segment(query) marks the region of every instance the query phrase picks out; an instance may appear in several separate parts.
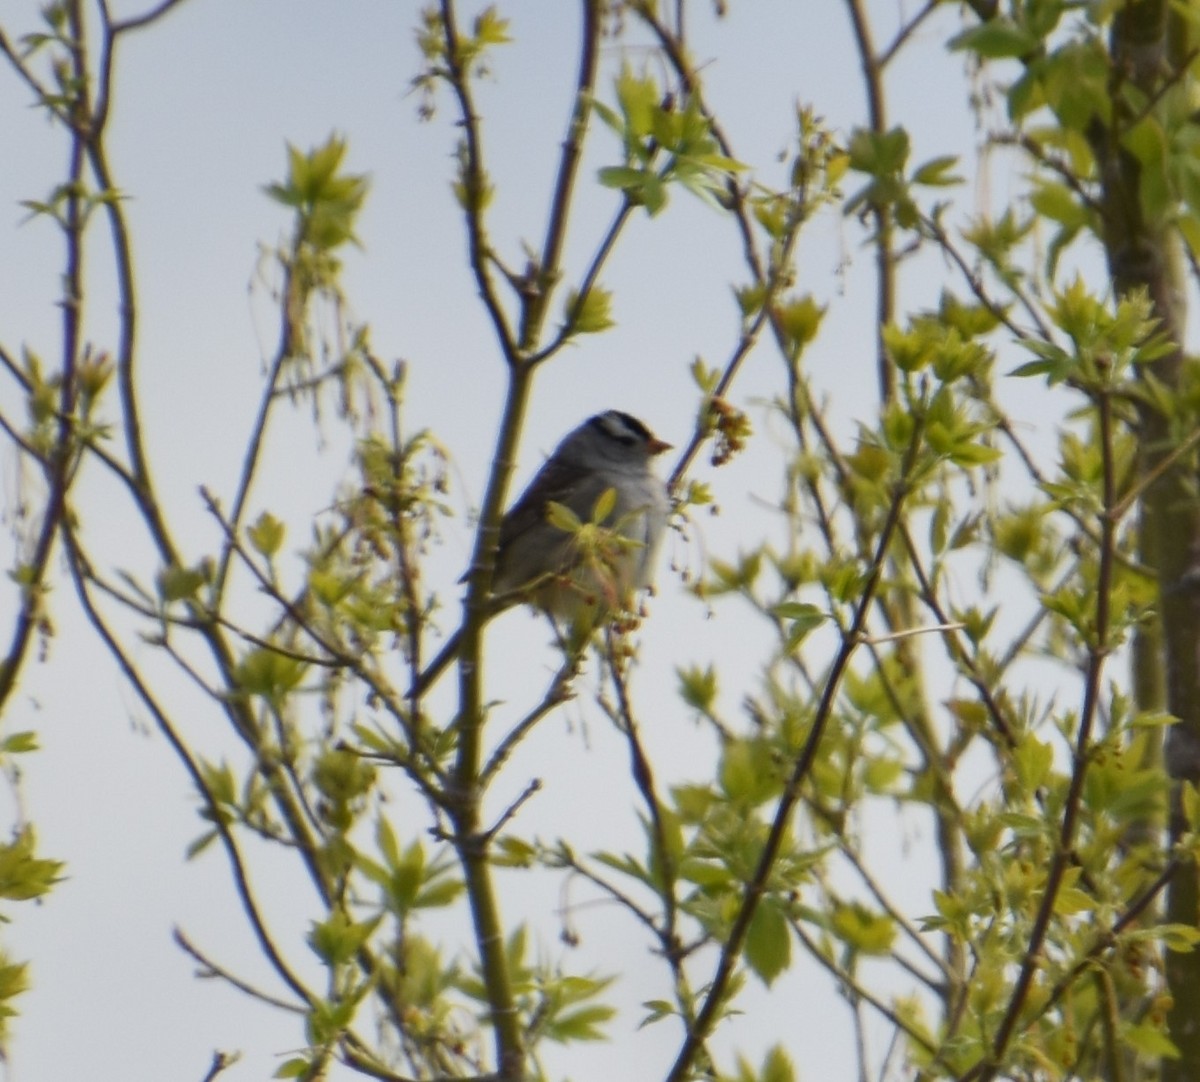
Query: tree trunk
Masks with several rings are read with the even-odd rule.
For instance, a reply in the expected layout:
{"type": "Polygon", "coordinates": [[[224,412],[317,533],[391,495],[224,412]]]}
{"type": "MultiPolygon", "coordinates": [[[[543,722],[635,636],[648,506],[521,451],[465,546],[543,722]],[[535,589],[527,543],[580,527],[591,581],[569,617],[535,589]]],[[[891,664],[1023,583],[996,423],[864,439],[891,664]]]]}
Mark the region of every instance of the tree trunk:
{"type": "MultiPolygon", "coordinates": [[[[1146,220],[1140,193],[1140,164],[1121,144],[1131,118],[1120,84],[1127,80],[1151,97],[1178,74],[1173,67],[1184,50],[1173,40],[1183,29],[1170,18],[1166,0],[1132,0],[1114,21],[1112,41],[1113,118],[1110,128],[1091,132],[1101,176],[1106,251],[1112,280],[1118,296],[1145,289],[1162,330],[1176,347],[1153,366],[1153,375],[1169,388],[1179,389],[1184,368],[1184,279],[1176,232],[1164,223],[1146,220]]],[[[1173,781],[1169,837],[1173,844],[1186,828],[1180,809],[1179,791],[1184,780],[1200,784],[1200,508],[1193,469],[1185,463],[1165,471],[1145,493],[1143,511],[1145,558],[1157,571],[1162,645],[1160,665],[1165,669],[1168,710],[1180,720],[1170,729],[1165,746],[1165,765],[1173,781]]],[[[1200,1078],[1200,952],[1167,954],[1166,979],[1173,1002],[1169,1012],[1169,1034],[1181,1053],[1180,1059],[1162,1061],[1161,1082],[1194,1082],[1200,1078]]],[[[1183,865],[1168,887],[1165,920],[1196,926],[1199,914],[1196,864],[1183,865]]],[[[1141,417],[1142,470],[1153,470],[1174,449],[1170,420],[1154,407],[1144,407],[1141,417]]],[[[1144,670],[1149,661],[1142,653],[1137,686],[1152,687],[1160,683],[1144,670]]]]}

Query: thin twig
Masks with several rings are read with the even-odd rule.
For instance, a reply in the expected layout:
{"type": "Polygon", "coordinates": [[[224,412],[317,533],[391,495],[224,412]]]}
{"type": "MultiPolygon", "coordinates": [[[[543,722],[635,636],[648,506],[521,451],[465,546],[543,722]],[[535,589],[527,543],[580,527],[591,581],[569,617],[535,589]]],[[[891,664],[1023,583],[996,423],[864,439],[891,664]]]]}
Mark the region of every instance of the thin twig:
{"type": "Polygon", "coordinates": [[[180,948],[201,966],[200,977],[220,979],[251,998],[284,1011],[300,1015],[306,1015],[308,1010],[307,1006],[277,997],[249,983],[215,962],[194,945],[179,927],[174,927],[173,932],[173,939],[180,948]]]}
{"type": "Polygon", "coordinates": [[[579,657],[568,656],[559,670],[552,679],[549,688],[538,703],[530,710],[506,733],[490,756],[480,774],[481,784],[486,785],[497,776],[500,770],[529,731],[552,710],[563,703],[570,696],[569,683],[579,666],[579,657]]]}
{"type": "MultiPolygon", "coordinates": [[[[993,725],[1010,750],[1017,746],[1017,727],[1010,719],[991,685],[979,670],[975,660],[961,642],[952,629],[943,634],[942,641],[946,643],[951,656],[964,672],[978,693],[981,701],[986,708],[993,725]]],[[[911,565],[916,575],[921,599],[939,623],[949,628],[953,621],[949,620],[926,573],[916,545],[906,525],[901,525],[900,534],[906,547],[911,565]]]]}
{"type": "Polygon", "coordinates": [[[112,32],[113,36],[143,28],[158,20],[175,8],[181,5],[186,0],[162,0],[159,4],[141,15],[130,17],[112,24],[112,32]]]}
{"type": "Polygon", "coordinates": [[[854,977],[828,958],[820,946],[810,935],[799,920],[793,918],[788,921],[793,931],[815,960],[837,981],[845,985],[858,998],[869,1005],[901,1031],[931,1054],[937,1053],[937,1046],[932,1043],[927,1035],[916,1029],[905,1018],[894,1011],[854,977]]]}
{"type": "Polygon", "coordinates": [[[902,629],[889,633],[872,635],[864,637],[862,641],[873,645],[878,645],[924,635],[959,631],[965,629],[966,625],[961,622],[949,622],[902,629]]]}
{"type": "Polygon", "coordinates": [[[32,381],[15,360],[10,352],[0,345],[0,365],[6,369],[26,392],[32,391],[33,387],[32,381]]]}
{"type": "Polygon", "coordinates": [[[722,947],[720,958],[695,1021],[689,1028],[683,1044],[667,1077],[667,1082],[681,1082],[690,1074],[695,1056],[724,1007],[724,1000],[754,914],[763,895],[791,822],[791,816],[816,757],[826,726],[832,717],[834,702],[875,598],[893,536],[901,524],[901,513],[911,472],[921,445],[919,425],[906,455],[851,624],[830,667],[828,678],[804,744],[796,758],[751,879],[745,884],[742,901],[722,947]]]}
{"type": "Polygon", "coordinates": [[[660,934],[677,987],[686,981],[686,975],[675,952],[678,946],[678,904],[676,895],[678,872],[663,812],[663,803],[656,789],[649,758],[642,745],[628,686],[617,655],[612,631],[606,637],[608,673],[616,698],[615,719],[629,746],[632,775],[644,802],[650,821],[654,847],[658,855],[660,884],[657,891],[663,905],[664,917],[660,934]]]}
{"type": "Polygon", "coordinates": [[[898,53],[901,48],[930,15],[941,5],[941,0],[927,0],[925,6],[905,24],[897,32],[891,43],[881,52],[877,54],[876,65],[881,72],[898,53]]]}
{"type": "Polygon", "coordinates": [[[1102,539],[1097,573],[1094,642],[1090,644],[1083,699],[1075,742],[1072,773],[1064,802],[1058,840],[1009,1003],[994,1036],[988,1059],[967,1072],[962,1078],[989,1082],[996,1077],[1013,1037],[1032,984],[1072,850],[1091,753],[1091,733],[1098,714],[1102,672],[1109,653],[1111,591],[1114,565],[1115,525],[1111,512],[1115,502],[1115,473],[1111,405],[1108,395],[1101,391],[1096,402],[1099,427],[1099,442],[1102,461],[1103,512],[1100,519],[1102,539]]]}
{"type": "Polygon", "coordinates": [[[549,852],[548,859],[572,871],[601,890],[613,900],[627,910],[650,931],[656,940],[661,942],[661,929],[655,917],[647,910],[638,904],[633,898],[599,874],[580,862],[568,848],[564,845],[549,852]]]}
{"type": "Polygon", "coordinates": [[[227,1053],[220,1051],[213,1052],[213,1058],[209,1068],[204,1077],[203,1082],[213,1082],[223,1071],[232,1066],[240,1059],[240,1053],[227,1053]]]}
{"type": "MultiPolygon", "coordinates": [[[[876,298],[875,321],[876,367],[880,402],[892,402],[896,388],[896,374],[885,347],[883,334],[894,318],[896,288],[896,255],[894,245],[893,208],[886,201],[872,201],[868,210],[875,223],[875,231],[872,240],[876,266],[876,298]]],[[[876,52],[863,0],[846,0],[865,88],[870,129],[879,138],[887,132],[886,97],[884,89],[882,65],[876,52]]]]}
{"type": "MultiPolygon", "coordinates": [[[[990,313],[995,318],[1011,332],[1018,341],[1026,341],[1030,336],[1029,332],[1016,324],[1009,316],[1004,306],[990,296],[978,274],[973,271],[939,222],[932,217],[924,216],[921,220],[923,226],[936,241],[938,245],[958,269],[971,291],[990,313]]],[[[1050,342],[1054,340],[1050,328],[1043,318],[1036,305],[1014,283],[1008,282],[1008,287],[1021,304],[1043,341],[1050,342]]]]}
{"type": "Polygon", "coordinates": [[[1200,442],[1200,428],[1189,435],[1174,449],[1155,462],[1108,512],[1114,521],[1120,521],[1141,498],[1150,487],[1172,468],[1200,442]]]}
{"type": "Polygon", "coordinates": [[[262,952],[284,982],[303,1001],[310,1004],[317,1000],[293,972],[274,942],[253,893],[244,860],[220,805],[208,784],[203,771],[126,651],[94,604],[80,569],[83,560],[69,530],[65,535],[76,593],[87,617],[132,688],[181,762],[203,800],[210,819],[226,851],[238,896],[262,952]]]}
{"type": "Polygon", "coordinates": [[[461,40],[457,28],[457,19],[452,0],[438,0],[445,37],[445,51],[448,81],[459,105],[459,123],[463,133],[464,156],[461,180],[464,196],[464,215],[467,227],[469,261],[479,293],[492,324],[497,343],[510,369],[519,364],[518,343],[497,294],[488,266],[489,244],[484,223],[485,192],[487,183],[483,162],[481,123],[474,102],[468,73],[462,62],[461,40]]]}
{"type": "Polygon", "coordinates": [[[33,93],[37,103],[57,119],[69,127],[71,126],[69,114],[63,106],[55,103],[55,96],[48,87],[44,86],[37,78],[8,38],[4,31],[0,28],[0,55],[4,55],[19,77],[33,93]]]}
{"type": "Polygon", "coordinates": [[[530,781],[522,792],[504,811],[493,825],[485,833],[483,839],[485,843],[494,839],[517,814],[522,806],[542,789],[541,779],[535,778],[530,781]]]}
{"type": "MultiPolygon", "coordinates": [[[[549,300],[559,277],[574,191],[592,108],[591,102],[597,75],[602,13],[602,4],[597,0],[582,0],[581,50],[574,96],[574,104],[567,136],[563,142],[534,294],[527,295],[522,316],[520,345],[523,351],[531,350],[540,337],[549,300]]],[[[624,213],[610,229],[608,236],[595,257],[579,291],[580,305],[585,300],[624,221],[624,213]]]]}

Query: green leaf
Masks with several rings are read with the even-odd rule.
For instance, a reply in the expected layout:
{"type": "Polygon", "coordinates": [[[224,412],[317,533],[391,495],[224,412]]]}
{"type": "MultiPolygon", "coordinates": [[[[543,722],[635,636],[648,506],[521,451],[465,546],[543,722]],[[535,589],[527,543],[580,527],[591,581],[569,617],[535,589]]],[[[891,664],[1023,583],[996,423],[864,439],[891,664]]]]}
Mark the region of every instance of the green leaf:
{"type": "Polygon", "coordinates": [[[1188,953],[1194,950],[1200,942],[1200,929],[1188,924],[1176,923],[1162,924],[1153,929],[1155,939],[1161,942],[1168,950],[1178,953],[1188,953]]]}
{"type": "Polygon", "coordinates": [[[896,937],[896,926],[892,918],[886,914],[873,912],[860,903],[853,902],[837,906],[832,916],[831,931],[856,952],[868,955],[888,956],[896,937]]]}
{"type": "Polygon", "coordinates": [[[635,201],[646,208],[647,213],[652,217],[659,213],[667,203],[667,187],[655,173],[647,174],[642,185],[636,192],[631,194],[636,195],[635,201]]]}
{"type": "MultiPolygon", "coordinates": [[[[757,314],[761,309],[767,293],[767,285],[764,281],[756,284],[734,288],[734,294],[743,318],[748,319],[757,314]]],[[[712,388],[706,388],[711,392],[712,388]]]]}
{"type": "MultiPolygon", "coordinates": [[[[1189,213],[1179,215],[1176,225],[1184,239],[1190,252],[1193,257],[1200,257],[1200,220],[1195,213],[1189,213]]],[[[1197,207],[1197,203],[1189,200],[1189,204],[1193,212],[1197,207]]]]}
{"type": "Polygon", "coordinates": [[[496,45],[508,43],[512,40],[508,32],[510,20],[500,17],[494,5],[490,5],[476,16],[473,27],[473,35],[476,41],[483,45],[496,45]]]}
{"type": "Polygon", "coordinates": [[[11,754],[18,754],[32,752],[38,750],[38,737],[35,731],[22,731],[11,734],[0,743],[0,751],[11,754]]]}
{"type": "Polygon", "coordinates": [[[913,183],[929,186],[940,187],[950,186],[962,183],[963,178],[950,172],[958,165],[958,156],[950,156],[937,157],[926,162],[917,168],[912,177],[913,183]]]}
{"type": "Polygon", "coordinates": [[[1151,1059],[1167,1059],[1176,1060],[1180,1058],[1180,1050],[1170,1039],[1168,1035],[1152,1022],[1124,1025],[1120,1032],[1122,1042],[1142,1055],[1151,1059]]]}
{"type": "Polygon", "coordinates": [[[868,129],[856,129],[852,134],[849,145],[850,163],[852,169],[880,178],[898,175],[906,164],[910,150],[910,141],[907,131],[900,127],[895,127],[884,133],[878,133],[868,129]]]}
{"type": "Polygon", "coordinates": [[[1030,203],[1039,216],[1055,221],[1069,228],[1080,228],[1088,222],[1088,213],[1076,194],[1064,184],[1046,181],[1038,181],[1029,196],[1030,203]]]}
{"type": "Polygon", "coordinates": [[[364,922],[353,922],[342,910],[336,910],[325,921],[312,923],[308,939],[310,947],[327,966],[348,963],[366,943],[382,920],[382,914],[364,922]]]}
{"type": "Polygon", "coordinates": [[[807,294],[796,299],[780,304],[776,311],[776,317],[783,335],[787,338],[790,351],[793,355],[797,354],[816,337],[825,311],[811,296],[807,294]]]}
{"type": "Polygon", "coordinates": [[[677,1008],[667,1000],[650,1000],[642,1003],[643,1007],[647,1009],[648,1013],[638,1024],[639,1029],[668,1017],[672,1017],[679,1013],[677,1008]]]}
{"type": "Polygon", "coordinates": [[[1129,130],[1122,140],[1126,148],[1132,152],[1142,165],[1138,177],[1138,190],[1145,213],[1149,219],[1156,221],[1161,219],[1173,201],[1173,195],[1168,177],[1170,166],[1170,149],[1167,135],[1162,126],[1154,116],[1147,116],[1129,130]]]}
{"type": "Polygon", "coordinates": [[[677,668],[676,672],[679,682],[679,695],[690,706],[704,713],[711,711],[717,692],[717,673],[710,663],[702,671],[699,667],[677,668]]]}
{"type": "Polygon", "coordinates": [[[580,518],[568,507],[555,501],[548,501],[546,505],[546,520],[554,527],[565,532],[578,533],[584,525],[580,518]]]}
{"type": "Polygon", "coordinates": [[[686,823],[698,823],[703,819],[718,798],[710,787],[705,785],[681,785],[672,787],[671,793],[679,821],[686,823]]]}
{"type": "Polygon", "coordinates": [[[277,554],[282,545],[285,534],[285,525],[268,512],[264,511],[258,518],[255,523],[247,528],[247,534],[252,545],[260,553],[269,559],[277,554]]]}
{"type": "Polygon", "coordinates": [[[354,222],[365,201],[370,186],[365,176],[338,172],[347,148],[345,140],[333,133],[326,142],[305,153],[288,143],[288,177],[284,182],[268,184],[264,189],[270,198],[296,211],[299,240],[321,252],[329,252],[348,242],[355,242],[353,231],[354,222]]]}
{"type": "Polygon", "coordinates": [[[917,372],[932,362],[936,343],[928,331],[917,328],[904,329],[894,324],[886,324],[881,331],[882,340],[889,359],[899,370],[910,373],[917,372]]]}
{"type": "Polygon", "coordinates": [[[569,293],[565,308],[565,323],[567,336],[582,333],[597,333],[613,326],[615,322],[611,315],[612,293],[594,284],[582,298],[578,292],[573,290],[569,293]]]}
{"type": "Polygon", "coordinates": [[[311,778],[318,791],[331,802],[343,805],[366,795],[376,780],[376,769],[372,763],[349,748],[336,746],[321,751],[312,767],[311,778]]]}
{"type": "Polygon", "coordinates": [[[537,849],[532,845],[524,840],[511,835],[503,835],[496,841],[492,861],[495,865],[503,867],[530,868],[534,866],[537,856],[537,849]]]}
{"type": "Polygon", "coordinates": [[[644,185],[647,175],[647,171],[627,166],[610,166],[601,168],[598,173],[598,179],[603,186],[614,189],[629,192],[639,191],[644,185]]]}
{"type": "Polygon", "coordinates": [[[1031,792],[1040,787],[1048,777],[1053,761],[1053,749],[1048,743],[1044,743],[1032,734],[1026,734],[1018,746],[1014,755],[1014,762],[1020,782],[1026,791],[1031,792]]]}
{"type": "Polygon", "coordinates": [[[185,860],[192,860],[210,846],[219,836],[219,833],[216,829],[205,832],[198,838],[194,840],[186,847],[185,854],[185,860]]]}
{"type": "Polygon", "coordinates": [[[619,135],[624,134],[624,123],[619,113],[598,99],[592,97],[590,104],[602,121],[619,135]]]}
{"type": "Polygon", "coordinates": [[[616,80],[616,89],[619,105],[624,116],[627,137],[640,140],[652,133],[655,113],[663,96],[652,76],[637,76],[629,66],[624,65],[616,80]]]}
{"type": "Polygon", "coordinates": [[[772,614],[788,623],[787,637],[784,649],[789,653],[798,647],[803,640],[810,632],[828,619],[828,615],[812,604],[796,602],[785,602],[772,607],[772,614]]]}
{"type": "Polygon", "coordinates": [[[994,18],[969,28],[951,39],[949,45],[952,50],[970,51],[985,59],[1023,58],[1035,52],[1041,45],[1041,40],[1029,31],[1004,18],[994,18]]]}
{"type": "Polygon", "coordinates": [[[0,951],[0,1048],[4,1048],[4,1039],[6,1035],[6,1020],[18,1013],[10,1001],[27,991],[30,985],[28,964],[9,961],[7,955],[0,951]]]}
{"type": "Polygon", "coordinates": [[[826,615],[816,606],[809,603],[793,602],[783,602],[771,607],[770,612],[781,619],[808,622],[813,626],[817,626],[826,619],[826,615]]]}
{"type": "Polygon", "coordinates": [[[246,695],[257,695],[276,703],[301,682],[307,669],[306,663],[265,647],[258,647],[248,652],[235,667],[233,675],[235,685],[238,691],[246,695]]]}
{"type": "Polygon", "coordinates": [[[769,896],[760,902],[750,923],[743,952],[748,965],[768,987],[789,966],[791,946],[790,934],[786,918],[776,901],[769,896]]]}
{"type": "Polygon", "coordinates": [[[353,578],[312,568],[308,576],[308,587],[314,597],[324,606],[333,607],[347,598],[354,591],[355,582],[353,578]]]}
{"type": "Polygon", "coordinates": [[[796,1075],[794,1067],[782,1045],[777,1044],[768,1050],[759,1073],[757,1082],[796,1082],[796,1075]]]}
{"type": "Polygon", "coordinates": [[[397,854],[397,858],[392,864],[391,889],[389,893],[399,911],[404,912],[412,908],[422,884],[425,870],[425,854],[422,844],[417,839],[403,853],[397,854]]]}
{"type": "Polygon", "coordinates": [[[207,580],[207,575],[203,567],[185,568],[173,566],[162,570],[157,577],[156,584],[160,599],[166,603],[187,599],[194,596],[207,580]]]}
{"type": "Polygon", "coordinates": [[[1054,912],[1060,915],[1067,916],[1096,910],[1097,900],[1079,887],[1066,887],[1059,890],[1054,900],[1054,912]]]}
{"type": "Polygon", "coordinates": [[[601,1026],[612,1019],[617,1012],[614,1008],[603,1005],[594,1005],[556,1016],[546,1027],[546,1036],[560,1043],[572,1041],[598,1041],[606,1039],[606,1035],[601,1026]]]}
{"type": "Polygon", "coordinates": [[[599,525],[603,525],[615,509],[617,497],[616,489],[611,486],[603,491],[593,506],[591,516],[591,523],[599,525]]]}
{"type": "Polygon", "coordinates": [[[438,882],[429,884],[425,886],[415,900],[413,908],[420,909],[443,908],[453,903],[462,893],[466,889],[464,881],[457,879],[444,879],[438,882]]]}
{"type": "Polygon", "coordinates": [[[381,815],[377,820],[376,827],[376,843],[383,858],[389,867],[394,868],[400,864],[402,859],[398,843],[394,831],[387,818],[381,815]]]}
{"type": "Polygon", "coordinates": [[[771,746],[763,739],[729,740],[723,751],[719,768],[719,777],[721,788],[730,799],[754,805],[759,804],[769,799],[778,792],[780,784],[780,771],[771,746]]]}
{"type": "Polygon", "coordinates": [[[56,883],[61,881],[61,872],[65,866],[62,862],[38,858],[36,854],[36,837],[32,827],[28,826],[19,832],[11,843],[0,845],[0,898],[16,901],[22,901],[40,897],[48,893],[56,883]]]}
{"type": "Polygon", "coordinates": [[[1200,791],[1192,782],[1184,781],[1181,787],[1181,798],[1184,815],[1190,829],[1195,832],[1200,826],[1200,791]]]}
{"type": "Polygon", "coordinates": [[[873,758],[868,760],[863,770],[863,785],[869,792],[879,794],[886,794],[894,791],[896,784],[905,773],[905,765],[901,760],[895,759],[873,758]]]}

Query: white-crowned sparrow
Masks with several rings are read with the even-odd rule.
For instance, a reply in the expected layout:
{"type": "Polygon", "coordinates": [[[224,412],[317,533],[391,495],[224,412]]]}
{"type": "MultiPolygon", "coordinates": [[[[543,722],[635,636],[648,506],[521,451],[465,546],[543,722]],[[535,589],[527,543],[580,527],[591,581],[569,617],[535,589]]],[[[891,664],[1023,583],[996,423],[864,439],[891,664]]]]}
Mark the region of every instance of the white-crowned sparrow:
{"type": "MultiPolygon", "coordinates": [[[[672,446],[654,436],[642,422],[625,412],[611,410],[592,416],[565,437],[502,519],[492,592],[502,608],[525,600],[557,618],[572,620],[582,617],[596,620],[627,601],[635,590],[649,585],[669,513],[669,500],[664,484],[652,471],[652,459],[672,446]],[[553,504],[562,505],[582,527],[573,530],[551,520],[553,504]],[[592,522],[603,498],[611,507],[599,522],[592,522]]],[[[413,691],[426,689],[457,651],[457,635],[452,637],[415,683],[413,691]]]]}

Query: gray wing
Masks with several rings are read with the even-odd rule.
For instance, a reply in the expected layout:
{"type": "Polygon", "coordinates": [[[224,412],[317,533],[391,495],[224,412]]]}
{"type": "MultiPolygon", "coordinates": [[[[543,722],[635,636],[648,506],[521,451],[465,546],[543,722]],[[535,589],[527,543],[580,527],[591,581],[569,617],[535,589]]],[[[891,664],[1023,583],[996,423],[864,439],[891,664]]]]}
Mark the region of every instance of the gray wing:
{"type": "Polygon", "coordinates": [[[576,464],[552,459],[546,462],[522,495],[501,521],[499,551],[495,588],[500,592],[515,588],[550,571],[566,571],[572,560],[572,539],[570,534],[550,524],[547,519],[547,505],[551,502],[562,503],[584,521],[590,520],[593,506],[610,483],[594,474],[582,473],[576,464]]]}
{"type": "Polygon", "coordinates": [[[579,475],[576,467],[551,459],[546,462],[517,501],[503,517],[500,528],[499,544],[501,551],[526,532],[546,523],[546,507],[549,502],[563,503],[570,493],[570,487],[579,475]]]}

